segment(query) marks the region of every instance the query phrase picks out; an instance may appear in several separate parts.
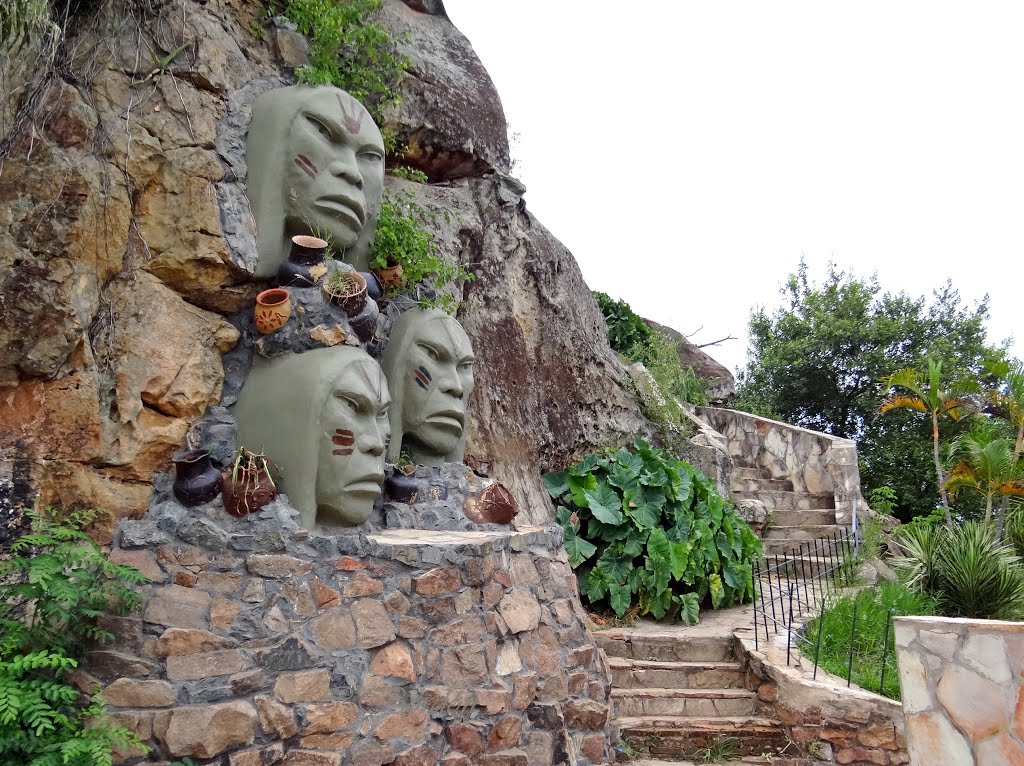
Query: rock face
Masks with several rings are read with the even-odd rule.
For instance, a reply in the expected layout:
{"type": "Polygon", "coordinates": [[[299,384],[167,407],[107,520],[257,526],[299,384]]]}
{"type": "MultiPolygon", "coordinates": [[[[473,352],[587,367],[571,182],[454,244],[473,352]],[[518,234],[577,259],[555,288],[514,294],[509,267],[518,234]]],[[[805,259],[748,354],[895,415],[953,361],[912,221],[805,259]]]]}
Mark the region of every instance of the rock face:
{"type": "Polygon", "coordinates": [[[735,394],[735,378],[729,370],[687,339],[684,335],[673,329],[644,318],[645,323],[653,329],[661,331],[675,344],[680,361],[685,366],[693,366],[697,375],[707,383],[707,395],[710,404],[714,406],[727,406],[735,394]]]}
{"type": "MultiPolygon", "coordinates": [[[[106,543],[117,517],[141,514],[150,493],[150,479],[184,441],[190,425],[220,398],[224,374],[220,357],[234,345],[238,333],[222,319],[247,306],[261,287],[243,268],[254,231],[238,188],[246,170],[237,163],[238,126],[222,141],[229,104],[253,82],[263,88],[286,83],[296,60],[282,61],[278,35],[256,39],[258,7],[235,2],[186,0],[175,11],[144,18],[122,12],[121,0],[109,0],[96,16],[75,27],[76,65],[85,68],[74,84],[55,76],[15,120],[16,106],[31,88],[4,93],[0,185],[0,475],[16,475],[46,503],[108,508],[115,517],[95,535],[106,543]],[[192,39],[163,71],[136,64],[135,42],[165,55],[192,39]]],[[[571,254],[524,209],[521,186],[509,178],[505,119],[493,85],[468,42],[449,21],[440,2],[385,0],[383,18],[404,39],[403,50],[415,62],[400,86],[404,105],[386,120],[410,150],[404,162],[422,168],[437,185],[408,184],[422,204],[446,209],[456,216],[436,225],[441,252],[470,266],[478,278],[466,286],[458,315],[478,351],[477,390],[472,399],[470,457],[511,489],[530,523],[552,519],[539,472],[561,467],[600,445],[625,441],[649,429],[623,383],[623,369],[607,345],[602,320],[571,254]]],[[[32,81],[32,69],[19,59],[3,63],[0,81],[18,87],[32,81]]]]}
{"type": "Polygon", "coordinates": [[[113,546],[115,556],[144,564],[156,582],[144,588],[142,617],[113,620],[117,651],[100,649],[87,656],[84,669],[101,681],[113,714],[150,744],[149,762],[189,757],[233,764],[353,764],[536,763],[606,764],[611,762],[610,671],[589,630],[558,528],[482,531],[385,530],[369,535],[353,530],[333,537],[298,528],[298,514],[279,501],[244,519],[231,518],[216,504],[188,510],[169,502],[154,504],[143,519],[123,521],[113,546]],[[187,528],[197,519],[214,531],[215,548],[194,545],[187,528]]]}

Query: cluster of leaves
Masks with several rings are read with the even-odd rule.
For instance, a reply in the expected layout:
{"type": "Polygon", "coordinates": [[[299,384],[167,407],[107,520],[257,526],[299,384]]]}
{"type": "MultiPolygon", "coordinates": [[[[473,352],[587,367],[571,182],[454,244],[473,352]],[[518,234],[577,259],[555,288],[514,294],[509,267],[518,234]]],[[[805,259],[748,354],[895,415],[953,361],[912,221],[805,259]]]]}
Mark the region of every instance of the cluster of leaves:
{"type": "MultiPolygon", "coordinates": [[[[807,627],[806,636],[816,639],[821,627],[821,644],[817,654],[817,662],[827,671],[844,679],[849,674],[853,684],[896,700],[900,700],[900,688],[891,621],[891,617],[911,615],[933,615],[938,613],[938,604],[934,598],[899,583],[883,583],[880,587],[866,589],[855,595],[842,596],[826,606],[819,618],[815,618],[807,627]],[[851,640],[853,644],[853,665],[849,665],[851,640]],[[885,660],[884,687],[882,669],[883,655],[885,660]]],[[[813,660],[816,644],[810,644],[810,652],[813,660]]]]}
{"type": "Polygon", "coordinates": [[[108,640],[113,637],[98,626],[99,617],[109,613],[125,613],[139,606],[139,597],[129,586],[147,581],[135,568],[110,563],[96,544],[81,530],[96,519],[97,512],[86,511],[63,515],[33,509],[29,513],[33,529],[11,545],[11,555],[0,561],[0,763],[15,763],[27,766],[111,766],[114,746],[139,746],[138,740],[129,730],[109,724],[101,697],[83,695],[68,682],[67,676],[77,665],[87,643],[108,640]]]}
{"type": "Polygon", "coordinates": [[[753,598],[752,565],[762,552],[762,544],[710,481],[698,470],[637,438],[633,451],[624,448],[591,455],[565,471],[545,474],[545,488],[558,504],[557,517],[565,532],[565,546],[584,595],[592,605],[607,604],[621,617],[635,605],[639,613],[696,623],[703,602],[717,609],[753,598]]]}
{"type": "MultiPolygon", "coordinates": [[[[880,419],[877,413],[886,393],[885,377],[900,367],[923,368],[929,354],[942,361],[944,376],[951,381],[963,379],[990,380],[986,365],[1000,358],[1003,352],[986,342],[987,301],[966,308],[950,283],[935,291],[930,300],[882,291],[876,278],[862,279],[831,266],[822,284],[812,284],[803,261],[783,286],[784,305],[772,313],[760,307],[752,312],[749,324],[750,349],[747,365],[739,376],[737,408],[857,441],[862,479],[867,486],[889,486],[897,493],[896,514],[904,520],[932,512],[937,501],[931,424],[904,409],[880,419]]],[[[964,514],[976,512],[978,504],[965,496],[957,501],[964,514]]],[[[953,423],[947,435],[954,438],[968,426],[953,423]]]]}
{"type": "Polygon", "coordinates": [[[683,365],[674,342],[658,329],[650,327],[624,300],[616,301],[602,291],[593,293],[606,322],[609,342],[613,350],[630,360],[645,365],[658,390],[648,395],[640,391],[639,402],[646,416],[664,428],[678,429],[686,422],[681,410],[681,403],[707,404],[706,384],[697,376],[693,367],[683,365]]]}
{"type": "Polygon", "coordinates": [[[395,41],[377,16],[382,0],[286,0],[283,12],[310,41],[309,64],[296,71],[297,82],[314,85],[331,84],[343,89],[366,106],[378,124],[382,122],[382,112],[400,101],[396,89],[397,83],[411,62],[397,53],[395,41]]]}
{"type": "Polygon", "coordinates": [[[943,613],[949,616],[988,619],[1021,620],[1024,616],[1024,566],[1012,545],[999,540],[992,525],[982,522],[964,522],[951,530],[943,525],[908,525],[896,529],[896,537],[904,554],[892,560],[893,567],[907,586],[936,598],[943,613]]]}
{"type": "MultiPolygon", "coordinates": [[[[419,300],[426,305],[435,306],[451,313],[455,307],[454,299],[446,287],[453,284],[472,280],[475,276],[460,264],[451,263],[439,254],[426,223],[436,220],[437,213],[427,210],[417,203],[414,194],[408,189],[396,191],[385,189],[374,238],[370,250],[370,267],[380,269],[400,264],[408,289],[428,280],[435,298],[419,300]]],[[[445,210],[442,214],[448,222],[450,214],[445,210]]]]}
{"type": "Polygon", "coordinates": [[[36,39],[43,30],[50,29],[59,33],[59,28],[51,19],[50,3],[46,0],[5,0],[0,6],[0,40],[11,53],[16,53],[25,45],[36,39]]]}

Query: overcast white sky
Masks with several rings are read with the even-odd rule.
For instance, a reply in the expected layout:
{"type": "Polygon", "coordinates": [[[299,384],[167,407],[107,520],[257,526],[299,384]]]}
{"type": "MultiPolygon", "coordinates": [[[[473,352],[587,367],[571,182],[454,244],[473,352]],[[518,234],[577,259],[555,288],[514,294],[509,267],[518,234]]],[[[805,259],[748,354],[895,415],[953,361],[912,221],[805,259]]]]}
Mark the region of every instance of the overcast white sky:
{"type": "Polygon", "coordinates": [[[698,343],[733,334],[741,339],[708,350],[732,370],[746,359],[746,322],[752,305],[776,306],[781,282],[804,255],[815,278],[823,277],[828,259],[865,277],[876,270],[883,288],[928,295],[949,277],[969,302],[991,295],[990,341],[1015,334],[1024,274],[1024,10],[1022,2],[747,2],[670,0],[624,3],[619,0],[518,0],[514,3],[444,0],[450,17],[471,42],[496,84],[511,128],[519,133],[517,174],[527,186],[526,205],[574,254],[590,287],[627,300],[638,313],[687,333],[698,343]]]}

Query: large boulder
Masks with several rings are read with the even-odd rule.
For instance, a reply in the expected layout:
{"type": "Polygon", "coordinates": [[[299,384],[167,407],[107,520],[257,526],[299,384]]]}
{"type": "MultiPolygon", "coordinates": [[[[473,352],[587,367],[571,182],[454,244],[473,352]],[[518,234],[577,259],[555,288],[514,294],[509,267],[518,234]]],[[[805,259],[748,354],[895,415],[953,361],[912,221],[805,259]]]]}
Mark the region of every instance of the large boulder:
{"type": "Polygon", "coordinates": [[[643,320],[648,326],[665,334],[675,347],[681,363],[685,366],[692,366],[698,377],[705,381],[709,403],[715,406],[727,406],[735,394],[735,378],[728,369],[686,338],[681,332],[647,319],[643,320]]]}

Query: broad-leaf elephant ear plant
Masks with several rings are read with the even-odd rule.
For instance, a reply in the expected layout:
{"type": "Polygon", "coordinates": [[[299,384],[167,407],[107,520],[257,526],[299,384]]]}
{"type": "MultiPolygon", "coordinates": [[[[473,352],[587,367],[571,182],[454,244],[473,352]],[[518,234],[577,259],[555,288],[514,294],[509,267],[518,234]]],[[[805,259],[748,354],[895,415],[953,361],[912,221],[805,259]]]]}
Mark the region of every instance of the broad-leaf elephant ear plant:
{"type": "Polygon", "coordinates": [[[753,563],[762,553],[762,543],[717,490],[713,482],[692,466],[637,438],[634,451],[623,448],[592,454],[565,471],[545,474],[545,488],[558,504],[557,517],[563,528],[570,562],[577,573],[581,592],[594,606],[606,601],[620,617],[636,603],[641,614],[680,619],[691,624],[698,621],[700,605],[708,603],[716,610],[754,598],[752,571],[753,563]]]}

